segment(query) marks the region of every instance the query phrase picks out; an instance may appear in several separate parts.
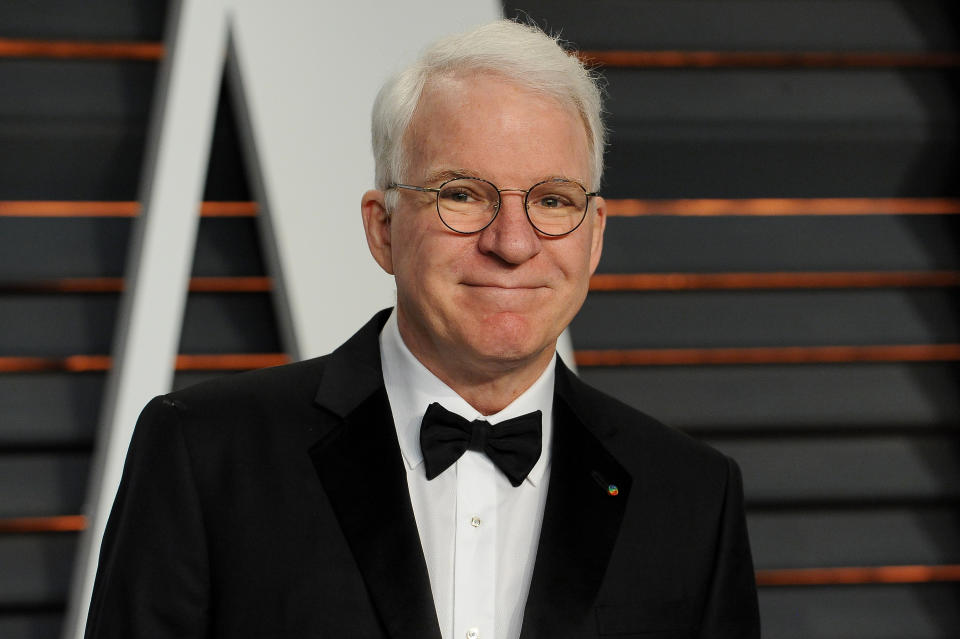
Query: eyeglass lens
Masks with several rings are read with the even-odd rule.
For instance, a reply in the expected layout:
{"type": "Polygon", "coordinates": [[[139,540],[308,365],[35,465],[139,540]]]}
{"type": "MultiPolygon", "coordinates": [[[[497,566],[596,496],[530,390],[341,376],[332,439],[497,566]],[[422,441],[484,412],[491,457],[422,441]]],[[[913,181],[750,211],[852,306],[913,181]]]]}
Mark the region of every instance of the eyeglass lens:
{"type": "MultiPolygon", "coordinates": [[[[451,229],[463,233],[477,232],[487,226],[496,215],[500,201],[500,195],[495,186],[484,180],[472,178],[460,178],[445,183],[437,194],[437,208],[443,222],[451,229]]],[[[525,198],[528,217],[535,228],[545,235],[563,235],[575,229],[581,222],[587,209],[587,195],[578,183],[562,180],[552,180],[535,185],[525,198]]]]}

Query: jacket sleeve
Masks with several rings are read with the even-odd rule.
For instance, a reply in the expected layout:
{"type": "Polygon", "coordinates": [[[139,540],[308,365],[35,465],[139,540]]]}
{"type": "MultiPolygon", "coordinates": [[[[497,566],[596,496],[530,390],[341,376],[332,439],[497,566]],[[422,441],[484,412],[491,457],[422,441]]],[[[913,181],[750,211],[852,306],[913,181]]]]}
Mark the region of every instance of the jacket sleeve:
{"type": "Polygon", "coordinates": [[[198,638],[207,636],[209,597],[209,576],[204,524],[190,457],[175,401],[159,396],[148,404],[138,420],[127,456],[121,482],[104,535],[85,636],[89,639],[198,638]]]}
{"type": "Polygon", "coordinates": [[[723,511],[718,531],[717,549],[708,597],[702,617],[699,635],[700,639],[760,639],[760,623],[754,570],[749,544],[744,511],[742,478],[739,468],[733,460],[728,459],[728,469],[723,511]]]}

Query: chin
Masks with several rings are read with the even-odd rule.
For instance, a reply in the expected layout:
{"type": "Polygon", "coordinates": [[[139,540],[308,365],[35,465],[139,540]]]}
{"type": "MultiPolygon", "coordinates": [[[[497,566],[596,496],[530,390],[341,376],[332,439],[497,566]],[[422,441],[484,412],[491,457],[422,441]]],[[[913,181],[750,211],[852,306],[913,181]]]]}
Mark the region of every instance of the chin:
{"type": "Polygon", "coordinates": [[[474,345],[477,352],[486,359],[508,362],[521,362],[534,358],[556,342],[556,336],[551,339],[539,330],[544,325],[534,317],[512,313],[499,313],[488,317],[475,335],[474,345]]]}

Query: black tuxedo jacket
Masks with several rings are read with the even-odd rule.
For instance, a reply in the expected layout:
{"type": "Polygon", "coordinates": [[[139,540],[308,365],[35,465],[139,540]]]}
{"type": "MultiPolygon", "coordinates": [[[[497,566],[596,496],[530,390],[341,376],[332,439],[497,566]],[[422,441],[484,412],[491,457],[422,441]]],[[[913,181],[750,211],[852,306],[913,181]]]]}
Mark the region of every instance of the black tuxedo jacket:
{"type": "MultiPolygon", "coordinates": [[[[87,628],[87,638],[243,638],[247,637],[440,639],[438,623],[381,371],[378,336],[387,312],[381,313],[331,355],[287,366],[227,377],[152,400],[139,419],[103,544],[87,628]]],[[[522,639],[617,637],[720,639],[759,636],[756,590],[744,519],[740,474],[733,461],[582,383],[558,361],[555,390],[553,460],[540,541],[522,629],[522,639]]]]}

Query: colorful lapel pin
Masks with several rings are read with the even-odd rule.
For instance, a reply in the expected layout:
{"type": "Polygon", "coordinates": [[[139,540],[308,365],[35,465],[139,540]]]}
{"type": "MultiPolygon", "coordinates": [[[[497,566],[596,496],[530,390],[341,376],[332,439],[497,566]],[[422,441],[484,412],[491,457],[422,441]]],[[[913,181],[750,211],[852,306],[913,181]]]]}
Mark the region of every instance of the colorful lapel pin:
{"type": "Polygon", "coordinates": [[[600,487],[604,489],[609,496],[617,496],[619,493],[619,489],[617,485],[609,482],[597,471],[592,471],[591,475],[594,480],[600,487]]]}

